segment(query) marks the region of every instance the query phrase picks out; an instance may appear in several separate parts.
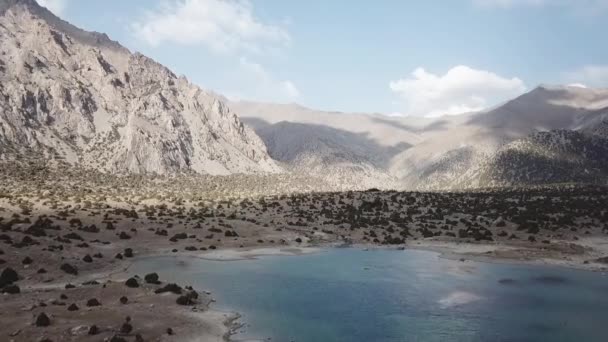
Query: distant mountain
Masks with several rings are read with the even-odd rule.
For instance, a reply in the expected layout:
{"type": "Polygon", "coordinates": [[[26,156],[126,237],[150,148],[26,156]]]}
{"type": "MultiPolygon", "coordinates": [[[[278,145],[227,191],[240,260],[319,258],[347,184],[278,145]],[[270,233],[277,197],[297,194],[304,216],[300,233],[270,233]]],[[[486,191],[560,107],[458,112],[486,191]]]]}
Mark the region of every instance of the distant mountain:
{"type": "Polygon", "coordinates": [[[589,183],[608,184],[608,139],[601,136],[589,135],[577,131],[563,130],[555,130],[547,132],[537,132],[525,138],[517,140],[502,147],[483,165],[478,176],[478,185],[485,187],[520,185],[530,185],[546,183],[582,182],[589,183]]]}
{"type": "Polygon", "coordinates": [[[605,171],[605,140],[608,135],[608,90],[573,87],[557,87],[541,86],[492,110],[434,119],[389,117],[376,114],[340,114],[313,110],[294,105],[283,105],[242,102],[233,103],[232,107],[255,129],[265,142],[272,157],[287,164],[291,169],[316,173],[349,174],[351,178],[369,180],[370,174],[381,174],[385,177],[378,184],[410,189],[457,189],[493,186],[539,184],[558,182],[588,182],[605,184],[608,178],[605,171]]]}
{"type": "MultiPolygon", "coordinates": [[[[509,184],[513,185],[553,183],[559,180],[576,182],[589,181],[589,177],[576,173],[570,173],[557,178],[559,171],[555,170],[555,174],[539,174],[524,183],[526,176],[516,177],[510,181],[498,175],[506,175],[506,168],[523,167],[505,156],[513,151],[514,146],[528,145],[524,142],[533,142],[538,152],[551,148],[558,148],[555,144],[541,144],[538,140],[546,135],[537,133],[550,132],[549,136],[557,135],[560,130],[575,131],[581,134],[591,134],[597,123],[602,121],[608,111],[608,90],[587,89],[575,87],[551,87],[541,86],[490,111],[463,116],[461,121],[451,126],[441,135],[428,139],[394,159],[392,173],[401,179],[406,187],[425,189],[458,189],[509,184]],[[466,151],[466,153],[455,154],[456,151],[466,151]],[[454,154],[460,157],[454,159],[454,154]]],[[[527,158],[527,166],[530,172],[536,168],[547,171],[549,166],[543,163],[541,159],[527,158]]],[[[601,139],[591,139],[584,142],[590,144],[601,143],[601,139]]],[[[595,146],[591,145],[587,149],[594,150],[595,146]]],[[[594,178],[597,182],[602,179],[594,178]]]]}
{"type": "Polygon", "coordinates": [[[110,39],[104,34],[84,31],[58,18],[32,0],[0,0],[0,158],[13,158],[25,155],[35,155],[110,172],[153,172],[157,173],[190,172],[218,174],[270,172],[279,172],[280,168],[269,156],[263,143],[256,134],[242,123],[234,112],[216,94],[201,89],[147,57],[130,51],[110,39]]]}
{"type": "Polygon", "coordinates": [[[405,126],[398,120],[379,115],[342,113],[317,111],[293,104],[271,104],[248,102],[233,102],[229,105],[239,114],[244,122],[253,128],[266,144],[271,156],[293,172],[314,174],[323,178],[328,182],[349,183],[358,187],[369,187],[392,188],[398,187],[397,179],[388,172],[392,157],[406,150],[419,141],[419,132],[430,119],[410,120],[409,126],[405,126]]]}

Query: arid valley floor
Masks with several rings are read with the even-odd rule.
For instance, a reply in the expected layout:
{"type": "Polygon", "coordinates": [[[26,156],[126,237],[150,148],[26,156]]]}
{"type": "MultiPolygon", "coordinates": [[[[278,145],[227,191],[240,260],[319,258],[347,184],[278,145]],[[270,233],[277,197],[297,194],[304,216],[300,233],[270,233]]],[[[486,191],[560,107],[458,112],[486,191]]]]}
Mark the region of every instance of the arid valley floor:
{"type": "Polygon", "coordinates": [[[400,192],[372,189],[355,192],[315,192],[315,182],[284,175],[259,177],[251,176],[212,177],[186,175],[169,177],[114,176],[55,165],[51,167],[32,163],[4,163],[1,168],[0,211],[2,285],[0,337],[8,341],[95,341],[222,340],[228,338],[236,315],[214,311],[211,306],[212,294],[180,284],[170,285],[153,275],[129,274],[128,267],[131,259],[149,255],[186,255],[200,257],[220,257],[224,255],[253,255],[260,248],[288,253],[300,253],[308,247],[351,245],[363,248],[421,248],[439,251],[448,257],[494,261],[550,263],[599,271],[606,270],[608,265],[608,246],[604,241],[608,231],[608,189],[596,186],[573,185],[460,192],[400,192]]]}

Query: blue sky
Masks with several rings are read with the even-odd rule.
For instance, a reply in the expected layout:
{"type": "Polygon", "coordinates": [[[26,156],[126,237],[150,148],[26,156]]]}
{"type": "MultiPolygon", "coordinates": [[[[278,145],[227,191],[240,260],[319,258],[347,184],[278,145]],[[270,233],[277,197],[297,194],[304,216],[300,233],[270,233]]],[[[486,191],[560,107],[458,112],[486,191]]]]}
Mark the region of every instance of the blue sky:
{"type": "Polygon", "coordinates": [[[102,1],[38,0],[62,17],[85,29],[105,32],[133,51],[139,51],[157,60],[201,86],[234,98],[279,102],[295,102],[314,108],[337,111],[398,113],[423,116],[456,113],[484,108],[513,97],[540,84],[581,84],[594,87],[608,87],[608,46],[605,39],[608,28],[608,0],[428,0],[424,1],[280,0],[106,0],[102,1]]]}

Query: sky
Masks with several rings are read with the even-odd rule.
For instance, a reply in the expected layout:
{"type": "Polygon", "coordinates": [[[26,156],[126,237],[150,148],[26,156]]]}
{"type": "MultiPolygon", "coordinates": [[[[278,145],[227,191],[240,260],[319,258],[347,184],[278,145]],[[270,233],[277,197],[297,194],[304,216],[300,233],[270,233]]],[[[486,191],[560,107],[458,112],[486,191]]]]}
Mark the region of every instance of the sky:
{"type": "Polygon", "coordinates": [[[543,84],[559,84],[592,87],[608,87],[608,0],[390,0],[372,1],[332,0],[113,0],[37,0],[57,15],[85,29],[104,32],[131,50],[140,52],[158,61],[202,87],[235,99],[299,104],[316,109],[346,112],[374,112],[392,115],[434,116],[480,110],[501,103],[543,84]]]}

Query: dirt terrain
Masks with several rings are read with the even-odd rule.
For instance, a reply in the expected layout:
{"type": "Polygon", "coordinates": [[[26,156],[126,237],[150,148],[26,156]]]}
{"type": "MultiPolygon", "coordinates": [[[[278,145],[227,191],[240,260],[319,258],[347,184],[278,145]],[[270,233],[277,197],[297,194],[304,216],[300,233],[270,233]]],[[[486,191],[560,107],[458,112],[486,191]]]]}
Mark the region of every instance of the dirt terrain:
{"type": "Polygon", "coordinates": [[[405,247],[431,249],[443,252],[446,257],[550,263],[595,270],[606,270],[608,252],[606,235],[608,231],[608,189],[596,186],[562,185],[549,187],[482,190],[471,192],[399,192],[372,190],[356,192],[320,192],[313,181],[302,183],[302,179],[242,176],[210,177],[187,175],[171,177],[113,176],[58,166],[51,167],[34,164],[3,164],[0,173],[0,247],[1,289],[0,337],[8,341],[221,341],[229,336],[236,315],[215,311],[211,306],[212,294],[189,288],[187,284],[167,284],[153,275],[130,274],[127,268],[133,258],[158,254],[213,255],[221,251],[229,253],[260,248],[291,250],[295,247],[340,245],[405,247]]]}

